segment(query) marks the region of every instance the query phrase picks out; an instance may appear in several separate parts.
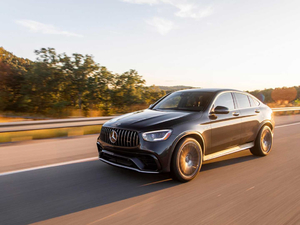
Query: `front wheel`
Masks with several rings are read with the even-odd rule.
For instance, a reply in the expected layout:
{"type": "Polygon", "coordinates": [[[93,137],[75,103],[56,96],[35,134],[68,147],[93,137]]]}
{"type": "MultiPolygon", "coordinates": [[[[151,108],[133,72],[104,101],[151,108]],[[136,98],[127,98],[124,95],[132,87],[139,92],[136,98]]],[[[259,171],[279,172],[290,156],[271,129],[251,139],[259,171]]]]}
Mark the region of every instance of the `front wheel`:
{"type": "Polygon", "coordinates": [[[184,138],[184,139],[180,141],[176,148],[172,157],[171,168],[171,172],[173,179],[175,179],[181,182],[186,182],[191,180],[195,178],[197,175],[202,165],[202,149],[199,143],[195,139],[191,138],[184,138]]]}
{"type": "Polygon", "coordinates": [[[263,126],[259,132],[255,142],[255,146],[252,148],[250,150],[253,155],[260,156],[264,156],[268,155],[272,148],[273,142],[273,133],[270,127],[268,126],[263,126]]]}

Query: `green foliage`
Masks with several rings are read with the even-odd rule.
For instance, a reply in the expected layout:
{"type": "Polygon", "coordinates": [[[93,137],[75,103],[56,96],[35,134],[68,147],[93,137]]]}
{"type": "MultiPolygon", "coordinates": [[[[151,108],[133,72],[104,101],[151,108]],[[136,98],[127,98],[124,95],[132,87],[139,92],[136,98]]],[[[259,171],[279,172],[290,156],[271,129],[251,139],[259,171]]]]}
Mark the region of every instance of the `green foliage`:
{"type": "Polygon", "coordinates": [[[296,99],[294,102],[295,105],[298,106],[300,105],[300,99],[296,99]]]}
{"type": "Polygon", "coordinates": [[[142,94],[145,81],[142,78],[135,70],[131,70],[127,72],[126,72],[121,75],[116,75],[114,85],[113,83],[114,87],[112,94],[112,101],[113,107],[118,108],[118,112],[122,112],[126,111],[127,107],[132,105],[135,104],[139,104],[143,103],[142,94]]]}
{"type": "Polygon", "coordinates": [[[22,88],[25,81],[25,76],[32,67],[32,63],[30,60],[17,57],[11,53],[7,51],[2,47],[0,47],[0,106],[0,110],[22,110],[24,105],[24,96],[22,92],[22,88]]]}
{"type": "Polygon", "coordinates": [[[140,105],[138,108],[143,107],[152,103],[163,96],[165,92],[154,86],[150,87],[145,87],[145,80],[134,70],[130,70],[120,75],[114,74],[104,67],[95,62],[92,56],[75,53],[69,56],[65,53],[61,54],[57,54],[54,48],[43,48],[36,50],[37,60],[33,62],[27,59],[19,58],[0,47],[0,110],[16,112],[33,113],[41,115],[48,115],[58,117],[65,117],[71,109],[79,109],[87,116],[90,109],[99,110],[105,115],[116,113],[122,113],[130,111],[133,106],[140,105]]]}
{"type": "MultiPolygon", "coordinates": [[[[93,56],[75,53],[71,55],[64,54],[57,54],[54,48],[44,48],[34,51],[38,58],[33,62],[25,58],[20,58],[0,47],[0,110],[4,112],[24,113],[34,115],[42,115],[56,117],[67,117],[72,110],[79,110],[83,115],[87,116],[91,110],[101,111],[102,115],[108,115],[116,113],[124,113],[145,108],[166,94],[175,91],[185,89],[196,88],[189,86],[145,86],[145,80],[134,70],[130,70],[121,74],[114,74],[105,67],[95,62],[93,56]]],[[[249,92],[266,103],[283,102],[287,99],[296,101],[288,104],[300,105],[300,86],[296,86],[292,88],[284,88],[257,90],[249,92]],[[290,89],[293,90],[292,97],[287,98],[290,89]]]]}
{"type": "Polygon", "coordinates": [[[147,105],[149,105],[157,101],[157,100],[165,95],[166,95],[166,93],[165,91],[160,89],[158,86],[153,85],[149,87],[144,87],[143,94],[143,99],[145,99],[147,105]]]}

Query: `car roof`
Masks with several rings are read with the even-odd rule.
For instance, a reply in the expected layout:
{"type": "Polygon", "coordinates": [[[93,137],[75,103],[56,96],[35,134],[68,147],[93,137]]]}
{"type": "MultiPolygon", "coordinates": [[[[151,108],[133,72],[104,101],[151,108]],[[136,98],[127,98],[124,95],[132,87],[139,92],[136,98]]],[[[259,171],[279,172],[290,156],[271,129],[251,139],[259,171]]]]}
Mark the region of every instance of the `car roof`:
{"type": "Polygon", "coordinates": [[[217,93],[225,91],[235,91],[242,92],[242,91],[234,89],[230,89],[218,88],[204,88],[202,89],[188,89],[177,91],[178,92],[210,92],[217,93]]]}

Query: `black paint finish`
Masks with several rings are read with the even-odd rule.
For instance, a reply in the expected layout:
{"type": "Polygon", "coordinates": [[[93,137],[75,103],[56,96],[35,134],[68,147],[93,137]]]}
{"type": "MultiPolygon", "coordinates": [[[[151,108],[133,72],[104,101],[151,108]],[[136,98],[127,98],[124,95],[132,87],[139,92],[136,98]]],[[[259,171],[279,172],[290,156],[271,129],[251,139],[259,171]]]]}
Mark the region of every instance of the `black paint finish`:
{"type": "MultiPolygon", "coordinates": [[[[175,92],[177,94],[188,94],[198,92],[208,93],[206,101],[209,102],[202,110],[192,111],[175,109],[169,110],[160,110],[155,108],[155,106],[165,100],[168,96],[159,100],[148,109],[126,114],[108,121],[103,125],[103,129],[107,128],[121,130],[136,131],[139,136],[139,142],[137,146],[133,147],[117,146],[99,137],[97,142],[100,159],[102,150],[108,151],[119,156],[124,156],[126,160],[140,163],[145,164],[144,158],[150,157],[159,164],[154,169],[153,164],[150,170],[143,164],[141,172],[169,172],[172,155],[177,143],[184,137],[191,136],[200,142],[204,155],[210,154],[236,146],[254,141],[260,129],[264,124],[268,124],[273,130],[274,126],[274,119],[270,108],[249,94],[241,91],[228,89],[194,89],[175,92]],[[160,130],[171,129],[172,133],[168,140],[153,142],[145,141],[142,136],[142,133],[152,131],[160,130]],[[223,94],[232,94],[233,108],[231,103],[228,114],[218,114],[214,112],[214,108],[218,106],[222,106],[226,107],[227,102],[222,105],[214,105],[215,101],[219,103],[221,102],[216,100],[223,94]],[[236,98],[235,94],[243,94],[248,96],[249,100],[249,107],[244,108],[240,108],[236,98]],[[259,106],[251,104],[250,97],[259,102],[259,106]]],[[[131,137],[125,136],[124,140],[129,141],[131,137]]],[[[116,159],[115,164],[119,163],[116,159]]]]}

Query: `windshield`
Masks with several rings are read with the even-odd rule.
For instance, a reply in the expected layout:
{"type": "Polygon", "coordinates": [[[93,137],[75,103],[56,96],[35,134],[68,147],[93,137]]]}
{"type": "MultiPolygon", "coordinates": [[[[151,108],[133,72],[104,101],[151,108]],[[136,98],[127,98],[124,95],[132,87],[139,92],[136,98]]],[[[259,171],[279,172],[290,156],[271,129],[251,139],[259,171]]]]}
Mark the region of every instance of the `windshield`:
{"type": "Polygon", "coordinates": [[[179,110],[198,111],[203,111],[207,106],[210,101],[213,94],[209,92],[203,92],[199,91],[199,92],[192,91],[190,92],[176,92],[171,94],[164,99],[160,102],[152,109],[157,110],[179,110]]]}

